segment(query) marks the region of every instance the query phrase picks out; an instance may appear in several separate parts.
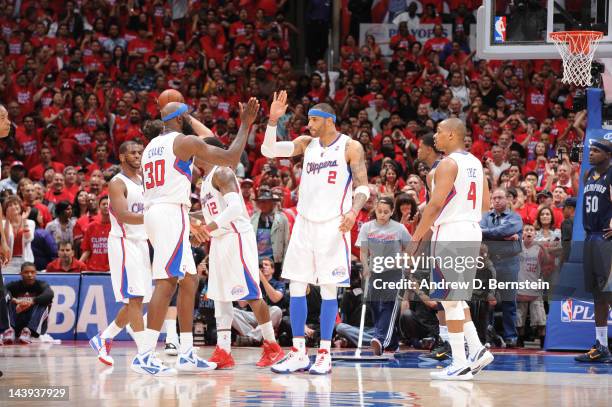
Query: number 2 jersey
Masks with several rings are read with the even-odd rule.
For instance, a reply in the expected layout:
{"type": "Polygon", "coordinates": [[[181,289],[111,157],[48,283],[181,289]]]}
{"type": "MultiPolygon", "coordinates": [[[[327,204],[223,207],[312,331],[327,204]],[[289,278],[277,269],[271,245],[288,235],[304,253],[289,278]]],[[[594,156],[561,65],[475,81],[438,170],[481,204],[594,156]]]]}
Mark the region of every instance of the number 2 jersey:
{"type": "Polygon", "coordinates": [[[190,198],[193,162],[193,157],[188,161],[181,160],[174,154],[173,147],[175,139],[180,133],[176,132],[171,132],[156,137],[148,144],[143,153],[141,166],[143,171],[144,199],[145,209],[155,204],[166,203],[191,206],[190,198]]]}
{"type": "Polygon", "coordinates": [[[588,233],[603,233],[603,230],[609,227],[612,216],[612,166],[610,166],[603,175],[597,175],[594,168],[590,169],[587,174],[583,190],[583,222],[584,230],[588,233]]]}
{"type": "Polygon", "coordinates": [[[297,210],[299,214],[310,221],[317,222],[325,222],[335,218],[349,211],[352,206],[352,174],[346,159],[346,143],[352,139],[346,135],[338,133],[337,138],[327,147],[321,146],[319,138],[313,138],[306,148],[304,154],[304,159],[299,188],[299,195],[297,210]]]}
{"type": "MultiPolygon", "coordinates": [[[[464,151],[458,151],[450,154],[446,157],[453,160],[457,164],[458,170],[457,175],[452,188],[443,204],[443,208],[438,217],[434,222],[434,226],[457,222],[466,222],[464,221],[479,223],[482,215],[483,175],[484,177],[482,163],[473,155],[464,151]]],[[[432,182],[432,190],[434,190],[435,178],[432,182]]],[[[459,235],[456,239],[460,239],[459,235]]]]}
{"type": "MultiPolygon", "coordinates": [[[[201,185],[200,198],[203,216],[206,224],[215,222],[220,213],[227,209],[227,204],[221,192],[213,186],[213,180],[215,172],[219,167],[215,166],[203,180],[201,185]]],[[[253,230],[245,203],[240,191],[235,174],[234,179],[240,195],[241,211],[240,216],[233,220],[230,225],[215,230],[211,234],[214,238],[231,232],[240,233],[253,230]]]]}

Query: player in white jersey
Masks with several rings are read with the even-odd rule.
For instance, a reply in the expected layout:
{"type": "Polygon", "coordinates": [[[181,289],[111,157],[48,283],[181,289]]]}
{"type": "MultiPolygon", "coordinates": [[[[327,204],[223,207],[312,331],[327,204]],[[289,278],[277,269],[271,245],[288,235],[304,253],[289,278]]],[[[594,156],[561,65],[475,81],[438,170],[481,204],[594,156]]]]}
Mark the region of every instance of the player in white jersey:
{"type": "Polygon", "coordinates": [[[338,309],[337,298],[337,286],[342,285],[348,286],[350,275],[350,231],[360,210],[368,199],[370,194],[363,148],[359,142],[337,132],[335,124],[336,118],[333,108],[327,104],[319,104],[310,109],[308,126],[311,136],[301,136],[292,141],[276,142],[276,118],[281,117],[286,109],[286,92],[282,91],[275,99],[275,106],[271,111],[261,151],[265,157],[287,157],[305,154],[299,189],[298,211],[283,266],[282,277],[290,280],[290,314],[294,347],[284,360],[272,367],[272,371],[278,373],[290,373],[306,369],[310,363],[305,349],[304,328],[307,314],[306,291],[308,284],[319,285],[322,299],[321,312],[321,342],[315,363],[310,368],[310,374],[327,374],[331,372],[331,357],[330,353],[331,338],[338,309]],[[353,197],[353,184],[357,186],[353,197]]]}
{"type": "Polygon", "coordinates": [[[154,351],[169,303],[179,281],[177,307],[180,335],[180,347],[176,365],[177,370],[196,373],[215,369],[216,365],[198,357],[193,347],[192,325],[195,296],[198,280],[189,238],[190,230],[198,240],[202,241],[208,238],[206,231],[197,225],[191,225],[188,213],[190,206],[192,168],[194,159],[218,165],[236,165],[245,146],[249,127],[255,120],[259,107],[258,101],[252,97],[245,107],[240,103],[241,126],[232,145],[226,150],[211,146],[195,135],[193,126],[203,126],[189,115],[187,105],[176,102],[169,103],[160,111],[165,127],[164,132],[152,140],[145,149],[142,160],[145,211],[144,222],[147,235],[154,249],[152,276],[156,280],[155,289],[148,308],[146,337],[147,369],[158,369],[173,375],[175,370],[167,367],[155,357],[154,351]]]}
{"type": "Polygon", "coordinates": [[[469,288],[459,290],[443,289],[430,292],[430,297],[440,299],[445,310],[449,341],[453,357],[451,365],[444,369],[431,373],[432,379],[449,380],[469,380],[493,360],[493,356],[481,343],[465,300],[470,299],[482,237],[479,223],[483,212],[489,209],[489,191],[481,162],[471,154],[465,151],[464,139],[466,132],[465,124],[457,118],[450,118],[439,123],[435,139],[435,147],[447,155],[437,166],[432,184],[432,196],[423,213],[422,218],[413,236],[413,255],[416,255],[418,245],[433,225],[433,236],[430,256],[441,261],[434,263],[431,280],[442,284],[454,282],[467,283],[469,288]],[[464,348],[464,340],[467,340],[469,350],[468,361],[464,348]],[[457,267],[448,267],[449,262],[457,267]]]}
{"type": "MultiPolygon", "coordinates": [[[[130,322],[139,355],[143,352],[144,338],[143,304],[148,302],[152,294],[151,269],[147,239],[143,224],[144,220],[143,216],[144,204],[140,166],[143,149],[141,144],[129,140],[120,146],[119,153],[121,172],[113,177],[109,184],[109,208],[111,227],[108,240],[108,253],[111,279],[116,301],[125,303],[114,319],[104,331],[90,339],[90,344],[98,354],[98,359],[104,364],[113,365],[113,358],[109,355],[111,340],[130,322]]],[[[138,355],[132,361],[132,369],[139,373],[149,374],[149,372],[140,368],[141,362],[138,355]]]]}
{"type": "MultiPolygon", "coordinates": [[[[253,311],[264,339],[262,356],[256,365],[260,367],[269,367],[283,358],[284,353],[276,341],[268,307],[262,297],[258,263],[258,254],[256,238],[234,171],[229,167],[215,166],[211,164],[197,162],[198,166],[203,170],[203,180],[201,185],[200,198],[205,226],[211,237],[207,297],[214,300],[217,331],[217,346],[209,360],[217,364],[217,369],[232,369],[235,364],[231,351],[231,330],[233,318],[233,301],[246,301],[253,311]]],[[[223,148],[223,144],[218,138],[208,137],[204,141],[208,144],[223,148]]]]}

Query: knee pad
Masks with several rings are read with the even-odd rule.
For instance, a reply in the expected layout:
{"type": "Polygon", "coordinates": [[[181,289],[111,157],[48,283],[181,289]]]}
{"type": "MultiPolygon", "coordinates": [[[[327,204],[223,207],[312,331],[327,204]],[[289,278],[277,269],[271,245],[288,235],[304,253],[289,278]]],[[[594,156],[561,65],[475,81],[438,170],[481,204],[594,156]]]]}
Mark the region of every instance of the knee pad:
{"type": "Polygon", "coordinates": [[[306,297],[307,283],[294,281],[291,281],[289,286],[290,294],[291,297],[306,297]]]}
{"type": "Polygon", "coordinates": [[[446,320],[465,320],[465,315],[463,306],[462,301],[443,301],[442,304],[445,310],[446,320]]]}
{"type": "Polygon", "coordinates": [[[215,309],[215,317],[218,330],[219,329],[231,329],[233,318],[233,307],[232,302],[220,301],[214,301],[215,309]]]}
{"type": "Polygon", "coordinates": [[[320,285],[320,293],[323,300],[337,300],[337,286],[334,284],[328,284],[324,285],[320,285]]]}

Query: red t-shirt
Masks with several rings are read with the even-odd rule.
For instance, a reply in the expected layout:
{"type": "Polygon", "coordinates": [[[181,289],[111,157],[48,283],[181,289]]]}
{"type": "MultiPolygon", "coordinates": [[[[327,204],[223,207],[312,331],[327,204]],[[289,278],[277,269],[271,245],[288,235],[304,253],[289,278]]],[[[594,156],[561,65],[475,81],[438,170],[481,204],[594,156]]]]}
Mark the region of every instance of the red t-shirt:
{"type": "Polygon", "coordinates": [[[61,201],[65,200],[71,203],[72,203],[74,199],[74,195],[73,195],[64,188],[58,193],[52,189],[49,189],[46,193],[44,198],[50,203],[56,204],[61,201]]]}
{"type": "Polygon", "coordinates": [[[18,126],[16,132],[15,137],[18,144],[23,148],[25,159],[23,160],[24,164],[27,169],[31,169],[40,162],[39,150],[41,141],[40,132],[37,131],[33,134],[27,134],[22,126],[18,126]]]}
{"type": "Polygon", "coordinates": [[[92,222],[87,229],[85,235],[81,244],[81,248],[83,252],[87,251],[91,252],[90,256],[86,263],[88,271],[109,271],[108,252],[108,237],[111,227],[111,222],[103,223],[101,220],[92,222]]]}
{"type": "Polygon", "coordinates": [[[64,270],[61,266],[61,260],[58,258],[48,264],[46,268],[46,272],[64,272],[79,273],[88,270],[86,264],[82,262],[76,258],[73,258],[72,262],[69,267],[68,270],[64,270]]]}
{"type": "Polygon", "coordinates": [[[85,214],[79,218],[75,224],[73,231],[73,236],[74,240],[83,238],[90,224],[95,221],[99,219],[99,215],[95,215],[85,214]]]}
{"type": "MultiPolygon", "coordinates": [[[[28,171],[29,178],[35,181],[39,181],[43,179],[44,172],[47,167],[41,163],[36,165],[28,171]]],[[[62,173],[65,167],[63,163],[52,161],[49,167],[53,168],[56,173],[62,173]]]]}
{"type": "Polygon", "coordinates": [[[547,90],[539,90],[534,87],[532,87],[527,90],[525,97],[525,102],[526,112],[527,116],[532,116],[536,118],[540,123],[547,117],[548,105],[548,101],[549,99],[547,90]]]}
{"type": "Polygon", "coordinates": [[[361,256],[360,255],[360,249],[356,245],[358,238],[359,232],[363,224],[364,224],[370,220],[370,215],[369,211],[362,209],[358,214],[355,221],[354,225],[351,231],[351,254],[357,257],[361,256]]]}

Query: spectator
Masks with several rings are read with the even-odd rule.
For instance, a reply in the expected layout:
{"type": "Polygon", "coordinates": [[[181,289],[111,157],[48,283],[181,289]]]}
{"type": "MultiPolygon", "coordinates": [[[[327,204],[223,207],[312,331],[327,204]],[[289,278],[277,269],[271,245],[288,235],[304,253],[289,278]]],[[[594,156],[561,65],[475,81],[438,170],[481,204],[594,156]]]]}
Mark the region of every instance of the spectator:
{"type": "Polygon", "coordinates": [[[34,258],[31,245],[34,236],[35,226],[34,222],[23,217],[23,207],[21,199],[16,196],[10,196],[4,201],[3,210],[5,217],[3,226],[5,235],[12,254],[10,262],[5,267],[6,272],[11,273],[18,273],[23,262],[33,262],[34,258]]]}
{"type": "Polygon", "coordinates": [[[61,272],[80,273],[87,270],[87,265],[76,258],[74,253],[72,241],[61,241],[59,244],[58,258],[48,264],[46,268],[46,272],[61,272]]]}
{"type": "Polygon", "coordinates": [[[21,280],[12,282],[6,285],[6,289],[10,298],[9,312],[11,328],[3,333],[5,343],[11,344],[15,341],[15,337],[18,337],[18,343],[25,344],[31,343],[31,337],[37,338],[41,335],[45,335],[47,328],[47,320],[54,294],[49,284],[44,281],[37,279],[36,267],[33,263],[26,261],[20,267],[21,280]]]}
{"type": "MultiPolygon", "coordinates": [[[[517,292],[517,316],[516,325],[519,337],[518,346],[524,346],[525,324],[528,314],[532,328],[537,328],[537,334],[540,339],[540,347],[543,347],[544,342],[546,319],[546,313],[544,307],[543,294],[542,290],[530,289],[519,289],[517,292]]],[[[549,262],[547,249],[535,240],[536,232],[533,225],[524,225],[523,232],[523,249],[520,255],[520,269],[518,275],[518,281],[525,282],[536,283],[546,277],[546,273],[544,269],[543,265],[549,262]]]]}
{"type": "Polygon", "coordinates": [[[402,278],[402,270],[395,267],[384,267],[380,271],[381,259],[386,262],[386,258],[394,258],[400,253],[406,250],[410,237],[406,229],[398,222],[391,220],[395,203],[392,198],[383,197],[378,200],[375,209],[376,220],[365,223],[359,232],[358,243],[361,251],[360,256],[369,295],[367,299],[371,306],[372,319],[375,326],[374,337],[371,342],[371,346],[376,355],[381,355],[385,350],[396,351],[399,345],[396,323],[398,302],[398,291],[386,288],[380,285],[384,282],[399,282],[402,278]]]}
{"type": "Polygon", "coordinates": [[[52,183],[49,187],[44,199],[53,207],[57,205],[61,201],[66,201],[71,202],[74,200],[74,196],[70,192],[66,190],[65,185],[65,179],[63,174],[60,172],[54,174],[52,183]]]}
{"type": "Polygon", "coordinates": [[[29,209],[37,209],[42,217],[41,227],[45,227],[52,219],[51,213],[46,205],[39,199],[37,194],[36,189],[40,184],[37,183],[35,184],[30,181],[25,183],[22,188],[22,194],[23,204],[27,211],[29,209]]]}
{"type": "Polygon", "coordinates": [[[269,189],[261,188],[256,201],[257,209],[251,218],[251,222],[256,234],[258,245],[258,253],[260,261],[266,258],[273,258],[275,265],[275,276],[280,274],[282,270],[282,264],[289,242],[289,226],[286,218],[276,207],[273,195],[269,189]]]}
{"type": "Polygon", "coordinates": [[[561,240],[563,252],[562,257],[562,263],[568,260],[570,252],[573,230],[574,215],[576,208],[576,198],[570,197],[565,200],[563,208],[563,221],[561,224],[561,240]]]}
{"type": "Polygon", "coordinates": [[[49,262],[56,258],[58,253],[57,249],[57,245],[52,235],[47,231],[41,227],[43,221],[42,216],[36,208],[30,208],[29,211],[28,219],[32,220],[35,224],[35,228],[34,237],[32,241],[31,246],[34,258],[34,262],[38,271],[44,270],[49,262]]]}
{"type": "MultiPolygon", "coordinates": [[[[522,250],[520,242],[523,224],[520,216],[509,208],[507,192],[503,189],[497,188],[491,193],[491,199],[493,210],[486,213],[480,223],[482,229],[483,241],[486,241],[489,248],[489,254],[496,271],[497,280],[501,282],[513,282],[517,281],[520,264],[518,255],[522,250]]],[[[508,347],[516,347],[518,336],[515,326],[516,316],[516,290],[507,289],[501,292],[503,321],[503,337],[508,347]]]]}
{"type": "Polygon", "coordinates": [[[64,171],[64,164],[52,160],[52,155],[51,150],[47,145],[43,145],[40,150],[40,163],[31,168],[28,173],[29,178],[35,181],[41,181],[43,177],[43,173],[45,169],[50,167],[54,169],[58,173],[64,171]]]}
{"type": "Polygon", "coordinates": [[[26,168],[21,161],[13,161],[10,167],[10,174],[9,178],[4,179],[0,181],[0,192],[9,189],[13,194],[17,194],[17,187],[19,183],[25,176],[26,172],[26,168]]]}
{"type": "Polygon", "coordinates": [[[401,224],[406,228],[409,234],[412,234],[416,228],[420,219],[420,213],[418,209],[418,205],[414,199],[407,194],[399,194],[395,201],[395,207],[392,219],[401,224]]]}
{"type": "MultiPolygon", "coordinates": [[[[73,242],[73,230],[76,222],[76,218],[72,217],[73,212],[72,205],[68,200],[61,200],[55,207],[55,212],[56,218],[46,226],[46,229],[53,237],[58,245],[62,241],[68,241],[73,242]]],[[[61,175],[60,173],[55,175],[61,175]]]]}
{"type": "Polygon", "coordinates": [[[374,105],[366,109],[368,119],[372,124],[377,133],[381,133],[381,124],[382,120],[390,117],[390,112],[384,107],[385,103],[385,99],[382,93],[377,93],[374,100],[374,105]]]}
{"type": "MultiPolygon", "coordinates": [[[[283,312],[282,308],[286,289],[285,283],[274,279],[274,261],[270,258],[264,258],[260,263],[260,284],[264,300],[269,307],[270,319],[275,330],[279,328],[283,312]]],[[[238,334],[249,339],[258,344],[262,342],[263,338],[262,333],[258,328],[258,324],[253,312],[244,310],[247,305],[245,301],[238,301],[240,308],[234,310],[234,316],[232,328],[236,330],[238,334]]]]}
{"type": "Polygon", "coordinates": [[[83,238],[81,245],[82,254],[79,261],[86,263],[88,271],[109,271],[108,254],[108,236],[111,226],[109,214],[109,200],[106,194],[97,201],[100,209],[100,218],[89,224],[83,238]]]}

